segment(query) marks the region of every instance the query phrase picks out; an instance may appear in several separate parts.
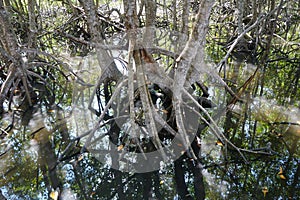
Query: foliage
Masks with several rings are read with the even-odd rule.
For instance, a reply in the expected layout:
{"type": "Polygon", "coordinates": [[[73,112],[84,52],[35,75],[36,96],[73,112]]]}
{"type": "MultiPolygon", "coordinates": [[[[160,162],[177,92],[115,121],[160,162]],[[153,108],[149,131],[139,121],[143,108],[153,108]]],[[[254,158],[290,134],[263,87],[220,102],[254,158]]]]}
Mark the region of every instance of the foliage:
{"type": "MultiPolygon", "coordinates": [[[[206,1],[169,0],[165,1],[73,1],[68,0],[58,1],[0,1],[0,66],[0,111],[1,115],[0,128],[0,190],[9,199],[48,199],[50,194],[59,194],[60,198],[95,199],[194,199],[296,199],[300,197],[300,160],[299,156],[300,120],[300,94],[299,81],[300,75],[299,2],[294,0],[216,1],[211,9],[208,30],[205,25],[206,1]],[[106,148],[108,140],[122,150],[145,153],[157,150],[157,146],[144,138],[135,141],[126,132],[132,122],[115,122],[116,108],[108,103],[116,92],[119,104],[129,109],[123,112],[141,124],[156,117],[149,115],[151,106],[156,106],[156,111],[175,132],[189,134],[188,130],[179,119],[189,110],[181,110],[180,104],[188,107],[194,99],[201,105],[196,112],[200,117],[199,128],[189,150],[183,148],[183,155],[177,160],[153,172],[142,173],[124,172],[115,169],[107,163],[101,163],[86,145],[93,129],[99,125],[93,135],[105,139],[97,145],[106,148]],[[134,82],[150,81],[157,83],[143,89],[134,89],[134,82]],[[194,98],[181,99],[182,88],[188,88],[194,98]],[[156,63],[157,68],[147,68],[139,71],[139,63],[156,63]],[[131,69],[148,74],[144,81],[131,73],[131,69]],[[170,94],[164,85],[170,81],[177,86],[170,94]],[[139,35],[143,35],[145,47],[139,48],[139,35]],[[119,87],[123,80],[127,80],[126,87],[119,87]],[[185,74],[181,69],[190,69],[185,74]],[[138,145],[145,145],[142,151],[138,145]]],[[[169,144],[175,138],[167,130],[157,130],[158,143],[169,144]]],[[[178,149],[184,146],[183,142],[178,144],[178,149]]]]}

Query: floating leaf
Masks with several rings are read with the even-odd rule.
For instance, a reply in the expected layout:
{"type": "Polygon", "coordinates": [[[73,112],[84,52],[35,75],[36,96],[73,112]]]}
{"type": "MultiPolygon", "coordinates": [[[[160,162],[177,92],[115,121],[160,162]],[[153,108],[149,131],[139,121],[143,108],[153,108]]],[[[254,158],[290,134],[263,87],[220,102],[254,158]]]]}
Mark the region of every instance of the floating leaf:
{"type": "Polygon", "coordinates": [[[222,142],[219,140],[216,142],[217,147],[218,146],[224,146],[222,142]]]}
{"type": "Polygon", "coordinates": [[[77,161],[81,161],[84,157],[82,153],[78,158],[77,161]]]}
{"type": "Polygon", "coordinates": [[[281,166],[280,169],[277,175],[279,178],[285,180],[286,178],[283,174],[283,170],[281,166]]]}
{"type": "Polygon", "coordinates": [[[93,191],[90,195],[91,196],[95,195],[97,193],[93,191]]]}
{"type": "Polygon", "coordinates": [[[282,133],[278,133],[277,135],[279,138],[283,137],[283,134],[282,133]]]}
{"type": "Polygon", "coordinates": [[[16,89],[13,91],[14,95],[20,95],[20,90],[16,89]]]}
{"type": "Polygon", "coordinates": [[[279,175],[279,178],[285,180],[287,178],[283,175],[279,175]]]}
{"type": "Polygon", "coordinates": [[[118,146],[117,150],[120,151],[124,148],[124,145],[119,145],[121,146],[118,146]]]}
{"type": "Polygon", "coordinates": [[[268,191],[268,189],[265,185],[262,189],[262,191],[264,195],[264,197],[265,197],[268,191]]]}
{"type": "Polygon", "coordinates": [[[50,198],[54,200],[58,200],[58,191],[54,190],[56,191],[52,191],[50,194],[50,198]]]}
{"type": "Polygon", "coordinates": [[[168,111],[164,109],[161,111],[165,114],[168,114],[168,111]]]}

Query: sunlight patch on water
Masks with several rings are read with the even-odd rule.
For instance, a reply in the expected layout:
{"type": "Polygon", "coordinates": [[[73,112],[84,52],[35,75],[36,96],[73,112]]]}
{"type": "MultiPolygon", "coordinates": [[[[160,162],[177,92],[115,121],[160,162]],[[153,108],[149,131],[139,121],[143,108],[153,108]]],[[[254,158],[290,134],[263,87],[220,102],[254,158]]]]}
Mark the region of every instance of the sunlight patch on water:
{"type": "Polygon", "coordinates": [[[71,189],[67,188],[63,190],[61,194],[61,199],[64,200],[72,200],[77,199],[75,194],[71,189]]]}

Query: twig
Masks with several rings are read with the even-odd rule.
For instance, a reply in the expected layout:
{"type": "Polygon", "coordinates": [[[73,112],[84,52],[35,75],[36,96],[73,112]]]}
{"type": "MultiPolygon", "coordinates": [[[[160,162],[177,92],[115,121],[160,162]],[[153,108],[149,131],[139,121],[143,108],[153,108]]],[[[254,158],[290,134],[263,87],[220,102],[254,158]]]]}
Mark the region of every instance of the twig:
{"type": "Polygon", "coordinates": [[[220,67],[226,63],[231,53],[240,40],[242,39],[245,34],[254,28],[266,17],[272,15],[277,9],[281,7],[281,3],[280,5],[267,14],[262,14],[252,25],[247,28],[238,36],[230,47],[223,59],[221,60],[217,66],[218,69],[220,67]]]}
{"type": "Polygon", "coordinates": [[[188,91],[184,90],[183,91],[200,109],[209,119],[209,124],[207,120],[206,120],[199,114],[202,120],[204,120],[205,124],[206,122],[212,130],[213,132],[217,137],[218,138],[222,140],[223,143],[224,141],[232,147],[241,155],[245,162],[246,163],[248,163],[247,159],[245,157],[242,153],[240,148],[236,147],[232,142],[228,140],[224,134],[219,130],[219,128],[214,120],[207,111],[207,110],[200,105],[193,97],[188,91]]]}
{"type": "Polygon", "coordinates": [[[105,107],[103,111],[99,117],[98,123],[93,129],[86,132],[86,135],[90,135],[89,136],[86,141],[85,145],[82,148],[82,152],[86,147],[87,149],[86,145],[90,143],[94,133],[97,132],[95,131],[101,127],[102,118],[103,119],[106,113],[109,109],[111,105],[119,93],[122,88],[122,86],[129,80],[127,79],[123,79],[116,88],[109,101],[105,107]]]}

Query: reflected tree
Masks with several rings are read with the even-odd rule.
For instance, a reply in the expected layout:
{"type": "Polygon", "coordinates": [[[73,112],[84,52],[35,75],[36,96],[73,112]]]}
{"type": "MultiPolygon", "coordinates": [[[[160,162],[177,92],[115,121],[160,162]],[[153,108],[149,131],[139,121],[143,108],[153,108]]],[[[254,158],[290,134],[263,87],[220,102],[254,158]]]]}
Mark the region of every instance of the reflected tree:
{"type": "Polygon", "coordinates": [[[300,173],[299,146],[300,128],[299,101],[300,97],[299,80],[300,75],[299,44],[299,13],[300,5],[298,1],[277,0],[233,1],[148,0],[114,1],[83,0],[43,1],[0,1],[0,86],[0,131],[0,187],[0,199],[63,199],[67,198],[88,199],[206,199],[299,199],[299,177],[300,173]]]}

